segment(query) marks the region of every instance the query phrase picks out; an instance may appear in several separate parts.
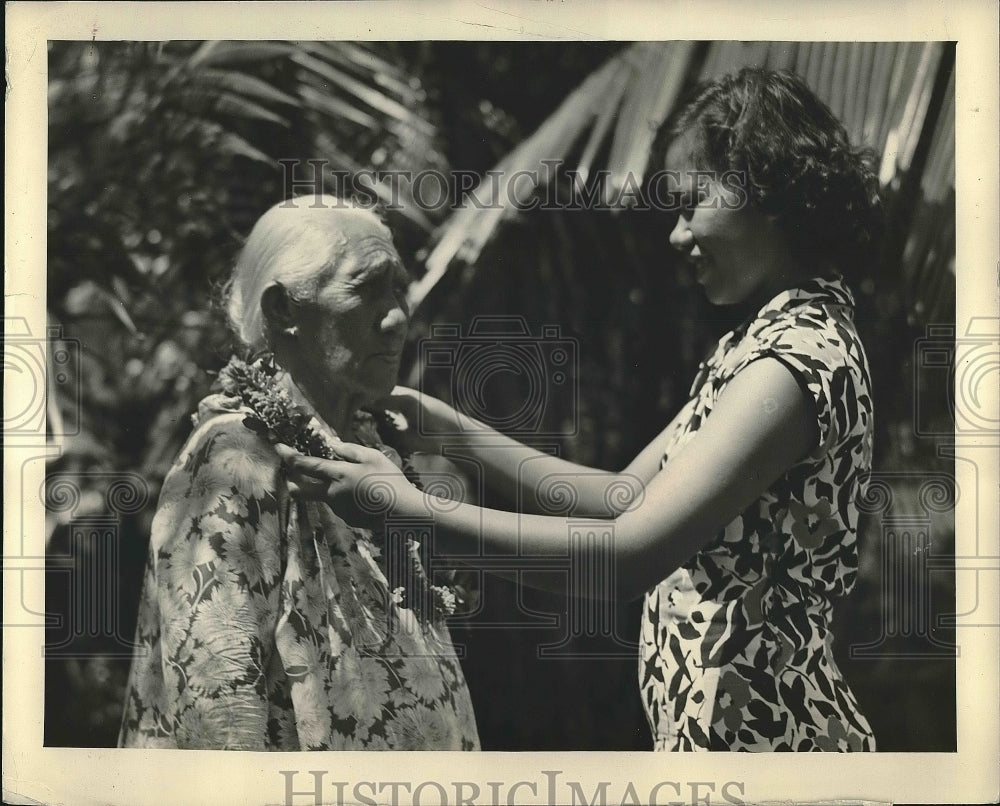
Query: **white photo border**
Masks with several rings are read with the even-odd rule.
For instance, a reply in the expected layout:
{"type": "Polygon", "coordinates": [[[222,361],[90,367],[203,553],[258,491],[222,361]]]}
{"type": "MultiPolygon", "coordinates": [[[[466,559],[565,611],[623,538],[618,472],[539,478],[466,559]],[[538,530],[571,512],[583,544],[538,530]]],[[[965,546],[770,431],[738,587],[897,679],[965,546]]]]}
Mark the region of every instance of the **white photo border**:
{"type": "MultiPolygon", "coordinates": [[[[722,786],[738,781],[728,792],[750,804],[770,801],[952,803],[993,802],[1000,793],[998,670],[1000,579],[997,488],[1000,437],[987,435],[957,441],[958,454],[975,464],[962,490],[978,487],[977,495],[963,495],[956,507],[956,555],[981,571],[957,574],[957,613],[974,613],[957,628],[957,753],[794,754],[508,753],[314,753],[308,754],[43,748],[43,630],[23,627],[3,631],[3,785],[5,801],[77,804],[286,804],[286,771],[295,770],[294,792],[309,792],[312,770],[323,770],[327,781],[348,781],[343,803],[356,802],[355,782],[441,782],[452,804],[455,782],[477,782],[487,803],[490,782],[505,782],[499,796],[505,803],[514,782],[534,783],[516,790],[517,803],[547,803],[552,771],[560,771],[560,782],[576,781],[589,798],[601,781],[610,781],[608,803],[621,802],[630,783],[641,800],[662,781],[679,784],[659,790],[661,802],[722,802],[722,786]],[[990,530],[976,535],[976,522],[990,530]]],[[[671,39],[957,41],[956,98],[957,334],[979,317],[997,323],[1000,267],[998,228],[1000,88],[998,84],[998,7],[993,2],[855,2],[703,0],[666,5],[653,2],[495,2],[480,4],[388,1],[338,3],[8,3],[7,33],[5,317],[25,317],[33,332],[45,332],[46,306],[47,40],[272,39],[654,40],[671,39]]],[[[43,510],[36,494],[44,479],[45,434],[4,447],[4,608],[7,613],[42,603],[43,510]]],[[[433,804],[439,790],[428,786],[420,801],[433,804]]],[[[362,793],[383,804],[391,799],[365,787],[362,793]]],[[[309,794],[295,794],[294,804],[313,803],[309,794]]]]}

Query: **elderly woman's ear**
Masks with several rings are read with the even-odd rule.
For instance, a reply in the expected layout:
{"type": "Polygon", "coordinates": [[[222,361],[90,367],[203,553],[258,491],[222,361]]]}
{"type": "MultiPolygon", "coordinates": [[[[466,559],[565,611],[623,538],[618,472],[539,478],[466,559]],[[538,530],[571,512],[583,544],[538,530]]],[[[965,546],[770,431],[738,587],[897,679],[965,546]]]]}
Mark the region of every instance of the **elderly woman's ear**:
{"type": "Polygon", "coordinates": [[[294,317],[292,301],[286,288],[280,283],[273,283],[266,288],[261,297],[261,309],[268,333],[273,336],[282,333],[289,335],[295,335],[297,329],[294,317]]]}

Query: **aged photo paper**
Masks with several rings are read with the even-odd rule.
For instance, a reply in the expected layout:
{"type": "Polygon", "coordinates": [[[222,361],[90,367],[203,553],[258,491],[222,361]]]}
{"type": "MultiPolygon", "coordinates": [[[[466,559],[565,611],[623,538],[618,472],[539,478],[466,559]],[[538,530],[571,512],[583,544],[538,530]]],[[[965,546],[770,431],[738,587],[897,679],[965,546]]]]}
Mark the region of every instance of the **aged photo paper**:
{"type": "MultiPolygon", "coordinates": [[[[3,784],[4,802],[55,804],[208,804],[605,803],[973,803],[994,801],[1000,792],[1000,546],[997,484],[1000,477],[1000,369],[1000,198],[1000,102],[998,8],[991,2],[760,0],[706,0],[669,4],[635,1],[609,3],[554,0],[483,3],[387,1],[383,2],[193,3],[9,3],[6,8],[5,297],[3,784]],[[43,381],[8,356],[8,344],[44,344],[46,329],[47,123],[49,119],[47,43],[53,41],[263,40],[393,41],[439,40],[553,42],[569,41],[956,42],[954,83],[956,340],[979,365],[975,373],[956,372],[956,409],[971,395],[977,415],[955,433],[955,601],[955,752],[776,754],[609,752],[360,753],[356,752],[269,753],[56,747],[45,745],[46,508],[46,459],[60,449],[46,438],[44,359],[39,360],[43,381]],[[9,428],[11,411],[36,411],[33,427],[9,428]]],[[[633,688],[619,692],[623,701],[639,693],[633,688]]]]}

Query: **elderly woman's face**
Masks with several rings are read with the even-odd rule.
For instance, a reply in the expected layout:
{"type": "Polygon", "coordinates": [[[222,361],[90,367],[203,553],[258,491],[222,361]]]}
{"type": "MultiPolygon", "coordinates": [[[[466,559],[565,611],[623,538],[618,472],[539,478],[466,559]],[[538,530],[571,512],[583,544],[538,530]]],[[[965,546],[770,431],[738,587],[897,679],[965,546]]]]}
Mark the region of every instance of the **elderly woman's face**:
{"type": "Polygon", "coordinates": [[[363,397],[362,406],[388,394],[396,383],[409,317],[406,298],[409,279],[387,230],[372,214],[362,211],[346,211],[335,217],[330,236],[334,241],[333,264],[320,279],[314,299],[295,305],[295,319],[299,334],[300,360],[303,370],[313,375],[308,381],[319,381],[333,391],[363,397]]]}

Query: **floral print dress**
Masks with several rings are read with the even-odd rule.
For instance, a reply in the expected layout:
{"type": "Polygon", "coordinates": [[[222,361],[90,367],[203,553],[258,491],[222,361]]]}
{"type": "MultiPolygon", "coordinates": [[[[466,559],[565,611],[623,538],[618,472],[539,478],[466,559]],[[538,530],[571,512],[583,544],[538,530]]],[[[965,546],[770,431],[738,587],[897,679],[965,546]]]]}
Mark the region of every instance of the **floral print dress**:
{"type": "Polygon", "coordinates": [[[858,500],[871,464],[873,417],[868,364],[853,323],[853,298],[840,278],[812,280],[776,296],[747,324],[723,337],[692,386],[691,397],[668,436],[661,468],[694,436],[730,381],[753,360],[776,357],[789,368],[815,406],[819,439],[812,453],[785,474],[694,557],[647,593],[644,602],[640,643],[640,687],[656,750],[874,750],[874,737],[835,661],[832,650],[831,614],[834,599],[850,592],[857,574],[858,500]]]}
{"type": "MultiPolygon", "coordinates": [[[[291,501],[278,456],[268,441],[242,424],[248,410],[235,398],[214,394],[200,404],[195,430],[166,479],[154,521],[119,745],[128,747],[269,750],[409,749],[475,750],[480,748],[469,692],[446,626],[438,620],[418,620],[389,587],[379,546],[370,532],[347,526],[323,503],[291,501]]],[[[358,416],[355,441],[379,445],[372,419],[358,416]]],[[[305,399],[288,383],[300,406],[305,399]]]]}

